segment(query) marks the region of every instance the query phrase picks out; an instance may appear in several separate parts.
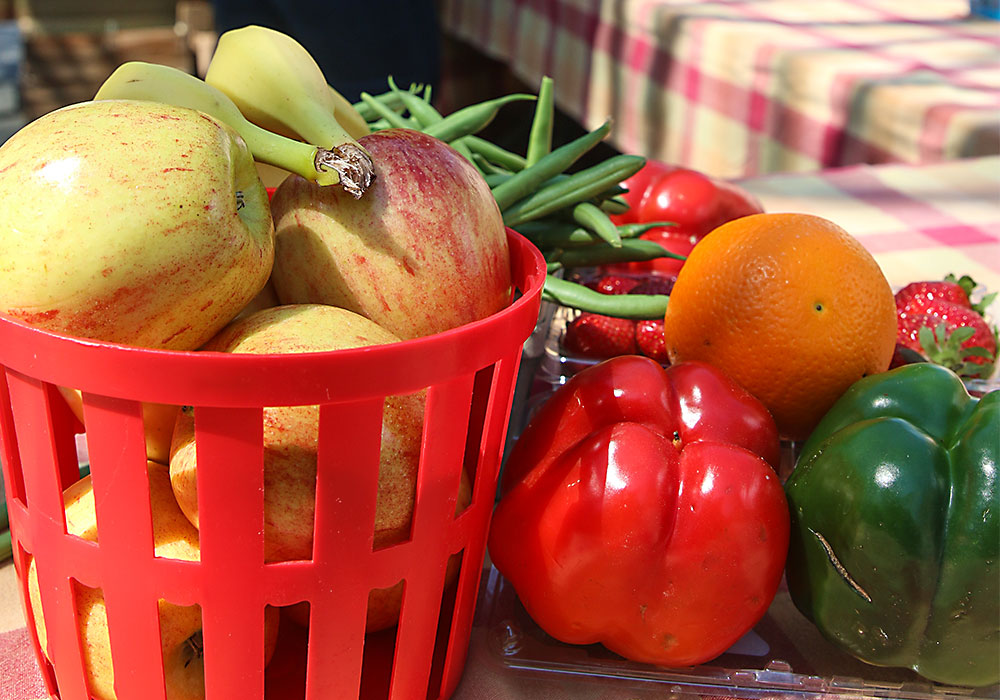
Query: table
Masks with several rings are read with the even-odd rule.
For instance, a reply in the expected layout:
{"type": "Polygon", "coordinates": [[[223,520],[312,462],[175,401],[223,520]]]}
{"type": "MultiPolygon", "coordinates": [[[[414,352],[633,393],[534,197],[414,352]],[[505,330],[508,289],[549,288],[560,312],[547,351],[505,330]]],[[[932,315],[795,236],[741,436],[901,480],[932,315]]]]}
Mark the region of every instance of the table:
{"type": "Polygon", "coordinates": [[[698,169],[721,177],[734,178],[783,171],[809,171],[860,163],[933,163],[961,157],[1000,154],[1000,24],[970,15],[968,0],[676,0],[444,0],[441,23],[447,34],[500,61],[534,90],[544,74],[553,77],[556,105],[588,129],[614,118],[612,144],[620,150],[698,169]]]}
{"type": "MultiPolygon", "coordinates": [[[[745,180],[742,184],[761,199],[768,211],[793,211],[811,213],[831,219],[856,236],[875,256],[892,285],[899,286],[911,280],[940,278],[949,272],[968,274],[991,289],[1000,290],[1000,157],[983,157],[922,166],[902,165],[854,166],[810,174],[778,174],[745,180]]],[[[582,680],[569,676],[510,671],[490,643],[491,630],[481,617],[473,629],[468,666],[454,700],[482,700],[498,698],[640,700],[662,696],[663,688],[629,682],[582,680]]],[[[0,700],[38,700],[46,696],[29,644],[12,564],[0,565],[0,700]]],[[[997,304],[993,304],[993,317],[999,317],[997,304]]]]}

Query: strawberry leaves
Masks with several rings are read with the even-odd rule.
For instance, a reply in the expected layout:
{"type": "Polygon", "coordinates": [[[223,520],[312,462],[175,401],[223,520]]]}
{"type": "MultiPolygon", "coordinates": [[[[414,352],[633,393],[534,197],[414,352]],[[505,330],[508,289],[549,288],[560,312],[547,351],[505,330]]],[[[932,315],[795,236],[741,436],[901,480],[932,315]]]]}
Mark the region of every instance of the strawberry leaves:
{"type": "Polygon", "coordinates": [[[984,316],[985,310],[996,297],[995,293],[983,295],[976,303],[970,297],[979,287],[967,274],[960,277],[950,274],[944,280],[912,282],[898,291],[895,296],[898,329],[897,344],[919,353],[927,360],[950,368],[961,376],[969,378],[985,378],[992,375],[997,359],[998,338],[996,327],[991,325],[984,316]]]}
{"type": "Polygon", "coordinates": [[[921,326],[917,333],[919,343],[924,355],[929,361],[948,367],[961,376],[985,378],[991,376],[995,366],[995,351],[991,353],[986,347],[974,345],[967,347],[962,347],[976,335],[977,329],[967,326],[959,327],[949,333],[947,324],[941,322],[933,328],[929,326],[921,326]]]}
{"type": "Polygon", "coordinates": [[[988,308],[997,296],[997,292],[993,292],[986,294],[977,302],[970,302],[974,292],[979,286],[970,276],[964,275],[958,279],[954,274],[949,273],[944,279],[945,282],[956,284],[965,292],[970,301],[969,306],[979,314],[984,316],[988,308]]]}

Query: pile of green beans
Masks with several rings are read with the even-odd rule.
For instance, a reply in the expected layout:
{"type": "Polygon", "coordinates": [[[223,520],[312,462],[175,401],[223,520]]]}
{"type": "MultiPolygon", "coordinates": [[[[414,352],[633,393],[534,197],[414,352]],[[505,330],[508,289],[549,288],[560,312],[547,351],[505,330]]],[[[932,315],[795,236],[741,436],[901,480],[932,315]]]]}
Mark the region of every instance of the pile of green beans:
{"type": "Polygon", "coordinates": [[[552,147],[554,117],[553,79],[543,77],[537,95],[516,93],[470,105],[444,116],[432,104],[429,87],[414,85],[402,90],[389,78],[389,91],[376,96],[365,92],[355,106],[374,130],[389,128],[417,129],[447,142],[479,169],[494,195],[505,223],[532,241],[544,253],[549,269],[542,298],[575,309],[625,318],[662,318],[669,298],[665,295],[604,295],[558,275],[572,269],[666,257],[684,258],[664,250],[660,245],[637,238],[642,232],[671,222],[617,225],[608,217],[628,210],[620,183],[646,165],[643,156],[619,154],[574,172],[567,172],[582,157],[609,136],[610,121],[557,148],[552,147]],[[477,135],[492,121],[505,104],[529,100],[536,102],[524,155],[511,152],[477,135]]]}

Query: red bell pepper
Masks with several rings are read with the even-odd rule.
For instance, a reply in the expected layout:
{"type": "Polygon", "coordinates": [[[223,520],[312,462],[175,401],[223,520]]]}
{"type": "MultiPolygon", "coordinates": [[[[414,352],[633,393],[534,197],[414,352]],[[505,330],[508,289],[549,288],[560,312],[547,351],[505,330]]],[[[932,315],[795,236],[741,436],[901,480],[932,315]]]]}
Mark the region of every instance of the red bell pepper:
{"type": "Polygon", "coordinates": [[[789,514],[777,472],[780,445],[773,419],[760,403],[720,371],[703,363],[683,363],[666,368],[647,358],[621,355],[582,371],[557,390],[530,421],[514,447],[504,470],[503,493],[490,526],[489,551],[496,568],[512,583],[528,613],[552,637],[571,644],[599,643],[630,660],[670,666],[694,665],[717,657],[751,628],[765,613],[781,581],[789,535],[789,514]]]}
{"type": "MultiPolygon", "coordinates": [[[[611,217],[617,223],[639,223],[663,221],[674,222],[674,226],[645,232],[639,237],[659,243],[668,251],[686,255],[700,239],[722,224],[743,216],[764,212],[761,203],[751,194],[739,186],[725,180],[709,176],[698,171],[649,160],[644,167],[621,184],[628,190],[623,196],[631,208],[623,214],[611,217]]],[[[639,274],[649,273],[675,276],[683,261],[665,258],[648,261],[619,264],[612,267],[612,271],[639,274]]]]}

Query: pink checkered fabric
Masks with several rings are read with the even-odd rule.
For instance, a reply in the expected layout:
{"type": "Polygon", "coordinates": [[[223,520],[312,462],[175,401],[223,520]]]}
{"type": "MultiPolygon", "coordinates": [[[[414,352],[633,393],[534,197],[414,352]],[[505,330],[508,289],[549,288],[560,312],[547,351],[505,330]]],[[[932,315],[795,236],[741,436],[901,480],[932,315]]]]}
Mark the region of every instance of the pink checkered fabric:
{"type": "Polygon", "coordinates": [[[802,172],[859,163],[929,163],[1000,152],[1000,29],[995,21],[970,17],[968,0],[631,0],[444,0],[442,22],[448,33],[505,62],[516,76],[535,86],[544,74],[553,77],[557,104],[588,128],[595,128],[609,116],[616,120],[611,141],[620,150],[695,168],[723,177],[742,177],[781,171],[802,172]]]}
{"type": "MultiPolygon", "coordinates": [[[[875,166],[859,165],[806,174],[792,173],[774,174],[743,180],[742,184],[759,198],[768,212],[790,211],[814,214],[834,221],[858,239],[874,256],[892,286],[897,288],[914,281],[942,279],[946,274],[969,275],[988,291],[1000,291],[1000,157],[990,156],[915,166],[892,164],[875,166]]],[[[988,309],[992,319],[1000,319],[1000,298],[988,309]]]]}

